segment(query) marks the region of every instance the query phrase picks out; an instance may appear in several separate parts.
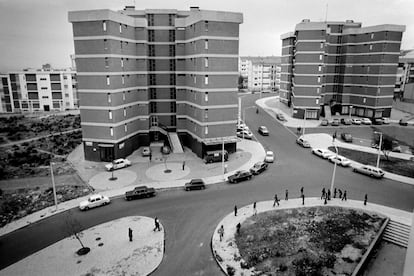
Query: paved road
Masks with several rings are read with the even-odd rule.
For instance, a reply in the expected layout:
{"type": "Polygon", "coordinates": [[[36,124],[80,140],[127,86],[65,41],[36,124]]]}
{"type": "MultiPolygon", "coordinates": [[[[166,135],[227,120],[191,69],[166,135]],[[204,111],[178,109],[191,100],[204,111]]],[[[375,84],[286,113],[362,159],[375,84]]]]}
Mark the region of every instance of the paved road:
{"type": "MultiPolygon", "coordinates": [[[[254,109],[248,109],[246,113],[246,120],[257,137],[265,146],[276,153],[276,162],[266,172],[250,181],[230,185],[225,183],[210,186],[204,191],[185,192],[180,190],[163,192],[154,198],[128,202],[121,198],[113,200],[111,205],[86,212],[74,211],[74,215],[85,228],[121,217],[131,215],[158,216],[166,229],[166,249],[163,262],[153,275],[221,275],[220,271],[212,257],[210,243],[213,230],[222,217],[232,211],[234,204],[242,206],[256,201],[272,199],[275,192],[283,199],[285,189],[289,189],[289,197],[298,197],[300,187],[304,186],[305,196],[319,196],[322,186],[329,187],[333,165],[311,154],[309,149],[304,149],[296,145],[293,134],[262,111],[257,115],[254,109]],[[263,137],[258,135],[254,126],[267,125],[271,133],[269,137],[263,137]]],[[[348,169],[337,168],[336,186],[348,190],[348,198],[362,199],[365,193],[369,193],[369,201],[409,211],[414,209],[414,186],[384,179],[377,180],[352,172],[348,169]]],[[[60,214],[49,218],[0,238],[0,269],[65,237],[63,223],[65,214],[60,214]]],[[[243,106],[251,106],[257,96],[253,95],[243,98],[243,106]]],[[[127,229],[121,234],[127,238],[127,229]]]]}

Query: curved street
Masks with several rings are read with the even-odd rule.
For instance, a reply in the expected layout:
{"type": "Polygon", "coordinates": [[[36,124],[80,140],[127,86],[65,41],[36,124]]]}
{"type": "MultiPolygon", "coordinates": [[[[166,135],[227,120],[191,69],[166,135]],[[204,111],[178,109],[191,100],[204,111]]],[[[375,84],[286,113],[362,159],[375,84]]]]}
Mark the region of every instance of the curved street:
{"type": "MultiPolygon", "coordinates": [[[[213,232],[221,218],[233,210],[234,205],[243,206],[256,201],[271,200],[276,192],[282,200],[286,189],[288,189],[290,198],[299,197],[299,190],[303,185],[305,196],[319,196],[322,187],[330,187],[333,166],[332,164],[311,154],[309,149],[300,148],[295,142],[295,136],[282,125],[262,110],[257,115],[254,109],[246,109],[246,121],[257,138],[266,149],[274,150],[276,159],[267,171],[249,181],[233,184],[222,183],[208,186],[204,191],[185,192],[180,189],[160,192],[156,198],[133,201],[126,201],[122,198],[114,199],[108,207],[82,212],[74,210],[73,214],[81,223],[86,228],[125,216],[158,216],[165,228],[165,253],[163,261],[153,275],[220,275],[221,271],[213,258],[210,245],[213,232]],[[257,134],[258,125],[267,125],[270,135],[266,137],[257,134]]],[[[354,173],[350,170],[338,167],[334,186],[348,191],[348,198],[362,200],[365,194],[368,194],[369,201],[412,212],[414,205],[414,186],[386,179],[378,180],[354,173]]],[[[0,237],[0,269],[66,237],[63,229],[65,212],[48,218],[6,235],[0,237]]],[[[259,95],[243,96],[242,103],[244,107],[252,106],[259,95]]],[[[118,234],[126,235],[126,231],[118,234]]]]}

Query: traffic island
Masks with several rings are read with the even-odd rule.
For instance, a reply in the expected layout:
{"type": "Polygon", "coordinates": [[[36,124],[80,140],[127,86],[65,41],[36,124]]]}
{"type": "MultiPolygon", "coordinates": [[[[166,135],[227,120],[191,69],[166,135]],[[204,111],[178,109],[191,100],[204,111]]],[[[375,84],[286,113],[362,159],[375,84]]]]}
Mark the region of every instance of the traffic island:
{"type": "Polygon", "coordinates": [[[133,217],[127,217],[108,222],[82,231],[81,240],[85,247],[90,248],[90,251],[85,255],[80,256],[76,253],[80,247],[79,242],[75,239],[70,237],[62,240],[0,271],[0,275],[147,275],[154,271],[160,264],[162,260],[164,252],[164,229],[161,224],[160,231],[154,231],[154,218],[135,216],[133,217]],[[129,227],[132,230],[130,238],[129,227]]]}
{"type": "MultiPolygon", "coordinates": [[[[232,213],[225,217],[218,225],[212,239],[212,250],[217,262],[227,275],[257,275],[266,274],[275,275],[350,275],[361,266],[373,245],[378,239],[381,232],[384,228],[386,220],[385,216],[359,209],[344,208],[336,206],[317,206],[296,208],[290,204],[273,207],[273,202],[257,202],[257,215],[254,215],[254,211],[251,205],[239,209],[237,217],[232,213]],[[224,234],[220,242],[220,229],[223,224],[224,234]],[[240,222],[241,227],[237,234],[237,226],[240,222]]],[[[296,206],[300,205],[299,200],[288,200],[297,202],[296,206]]],[[[313,202],[319,202],[314,198],[313,202]]]]}

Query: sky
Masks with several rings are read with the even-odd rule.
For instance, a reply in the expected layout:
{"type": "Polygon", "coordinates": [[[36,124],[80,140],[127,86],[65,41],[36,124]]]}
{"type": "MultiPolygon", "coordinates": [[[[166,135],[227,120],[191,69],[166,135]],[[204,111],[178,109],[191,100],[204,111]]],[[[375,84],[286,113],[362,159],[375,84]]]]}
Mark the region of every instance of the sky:
{"type": "Polygon", "coordinates": [[[190,6],[199,6],[200,9],[239,12],[243,13],[244,21],[240,26],[240,34],[239,55],[244,56],[268,56],[281,54],[281,44],[280,35],[294,30],[296,24],[303,19],[309,19],[313,21],[324,21],[326,16],[328,21],[340,21],[351,19],[365,26],[384,24],[393,24],[406,25],[406,30],[403,36],[401,49],[414,49],[414,0],[255,0],[191,0],[71,0],[0,0],[0,72],[6,72],[28,68],[41,68],[42,64],[49,63],[55,68],[66,68],[71,66],[70,55],[74,53],[72,27],[68,20],[68,11],[98,9],[122,10],[126,5],[135,5],[137,9],[159,9],[164,8],[182,10],[188,10],[190,6]]]}

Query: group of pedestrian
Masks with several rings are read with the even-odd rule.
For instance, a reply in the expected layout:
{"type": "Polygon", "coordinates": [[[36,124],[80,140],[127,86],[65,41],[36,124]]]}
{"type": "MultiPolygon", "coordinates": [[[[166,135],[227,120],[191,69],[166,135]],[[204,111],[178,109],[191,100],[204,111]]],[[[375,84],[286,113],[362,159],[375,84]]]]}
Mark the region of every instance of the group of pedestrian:
{"type": "MultiPolygon", "coordinates": [[[[154,227],[153,231],[161,231],[160,223],[158,218],[156,216],[154,219],[155,229],[154,227]]],[[[128,230],[128,234],[129,240],[131,243],[133,240],[133,231],[129,226],[128,230]]]]}
{"type": "MultiPolygon", "coordinates": [[[[347,199],[347,193],[346,189],[343,193],[341,189],[334,188],[333,194],[333,198],[336,198],[338,193],[339,195],[339,199],[341,199],[341,201],[346,201],[347,199]]],[[[325,190],[325,188],[323,188],[321,192],[321,200],[324,200],[324,204],[327,204],[327,201],[331,200],[331,193],[330,189],[325,190]]]]}

